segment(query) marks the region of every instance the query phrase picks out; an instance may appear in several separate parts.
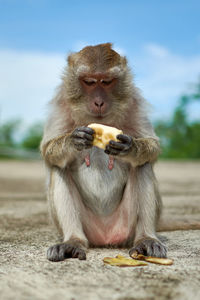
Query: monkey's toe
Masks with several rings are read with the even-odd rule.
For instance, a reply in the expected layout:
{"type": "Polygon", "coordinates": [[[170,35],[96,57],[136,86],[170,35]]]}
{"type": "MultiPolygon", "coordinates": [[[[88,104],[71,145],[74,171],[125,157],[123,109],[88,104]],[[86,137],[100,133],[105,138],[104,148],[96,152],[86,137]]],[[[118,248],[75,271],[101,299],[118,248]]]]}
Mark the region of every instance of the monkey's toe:
{"type": "Polygon", "coordinates": [[[135,252],[142,254],[146,256],[150,256],[162,258],[166,258],[167,256],[167,250],[166,248],[160,241],[152,239],[146,239],[136,244],[129,252],[130,256],[135,252]]]}
{"type": "Polygon", "coordinates": [[[54,262],[62,261],[68,258],[77,258],[81,260],[86,260],[86,254],[84,250],[79,246],[71,244],[72,243],[65,243],[57,244],[50,247],[47,251],[47,259],[54,262]]]}

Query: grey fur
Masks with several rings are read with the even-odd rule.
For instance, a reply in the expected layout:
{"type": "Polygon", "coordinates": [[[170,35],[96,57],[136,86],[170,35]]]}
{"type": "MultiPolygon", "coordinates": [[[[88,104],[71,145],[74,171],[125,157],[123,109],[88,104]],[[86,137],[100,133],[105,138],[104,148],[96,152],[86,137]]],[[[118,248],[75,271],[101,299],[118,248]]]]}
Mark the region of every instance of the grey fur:
{"type": "Polygon", "coordinates": [[[114,160],[114,167],[112,171],[108,169],[109,156],[105,154],[103,150],[96,147],[91,147],[93,148],[89,151],[91,164],[90,163],[90,167],[87,167],[84,161],[78,160],[72,167],[72,176],[82,197],[83,201],[95,214],[100,215],[106,216],[111,214],[116,209],[120,202],[122,198],[124,189],[128,178],[129,168],[130,168],[128,164],[118,160],[114,160]]]}
{"type": "MultiPolygon", "coordinates": [[[[159,256],[166,256],[166,249],[157,239],[155,230],[161,208],[161,202],[152,166],[160,152],[158,140],[155,134],[146,113],[146,106],[145,102],[132,82],[132,78],[126,65],[119,81],[119,95],[112,99],[113,103],[111,112],[103,120],[103,124],[122,128],[131,128],[131,133],[128,129],[124,133],[132,136],[133,144],[132,150],[123,156],[115,156],[114,166],[113,170],[108,169],[109,156],[100,149],[94,147],[80,151],[76,150],[71,134],[75,128],[97,121],[89,115],[84,104],[85,95],[80,96],[81,91],[77,81],[77,74],[68,68],[64,74],[63,81],[57,95],[51,102],[51,110],[41,145],[41,151],[46,162],[48,177],[48,197],[51,214],[66,243],[73,237],[79,239],[83,246],[95,245],[95,231],[101,239],[103,234],[108,235],[104,245],[110,244],[109,233],[99,227],[106,225],[111,226],[112,216],[116,215],[118,219],[114,218],[114,235],[120,236],[122,230],[127,239],[113,242],[113,245],[136,245],[144,248],[147,240],[152,240],[151,247],[147,246],[147,254],[155,254],[159,256]],[[86,166],[85,157],[90,153],[90,166],[86,166]],[[127,120],[131,110],[132,116],[127,120]]],[[[57,249],[55,245],[53,252],[57,249]]]]}

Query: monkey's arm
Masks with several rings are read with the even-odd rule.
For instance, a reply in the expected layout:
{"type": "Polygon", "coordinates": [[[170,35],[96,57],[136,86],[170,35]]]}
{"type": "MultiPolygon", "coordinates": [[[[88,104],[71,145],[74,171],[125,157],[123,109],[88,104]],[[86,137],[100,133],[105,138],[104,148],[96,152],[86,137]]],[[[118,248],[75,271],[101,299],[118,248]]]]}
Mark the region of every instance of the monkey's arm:
{"type": "Polygon", "coordinates": [[[41,144],[41,153],[43,157],[48,164],[52,166],[57,166],[61,168],[64,168],[69,161],[73,160],[74,154],[71,148],[70,138],[70,134],[65,134],[67,135],[60,136],[49,141],[47,143],[41,144]]]}
{"type": "Polygon", "coordinates": [[[157,158],[160,153],[160,146],[158,140],[155,138],[139,138],[137,139],[133,139],[133,145],[131,150],[128,155],[127,159],[129,159],[135,166],[139,166],[145,164],[146,162],[150,162],[151,163],[155,162],[157,158]]]}
{"type": "Polygon", "coordinates": [[[152,163],[155,162],[160,152],[160,148],[158,140],[155,138],[132,138],[132,137],[128,135],[121,134],[116,137],[120,140],[118,141],[120,142],[110,141],[109,145],[106,146],[106,148],[105,152],[108,154],[113,155],[117,155],[123,159],[131,163],[134,167],[142,165],[148,162],[152,163]]]}
{"type": "Polygon", "coordinates": [[[63,168],[68,164],[74,160],[78,154],[78,151],[92,147],[93,135],[94,132],[93,129],[86,127],[80,127],[75,129],[72,133],[63,135],[55,138],[45,143],[41,142],[41,152],[45,160],[49,165],[53,166],[57,166],[61,168],[63,168]]]}

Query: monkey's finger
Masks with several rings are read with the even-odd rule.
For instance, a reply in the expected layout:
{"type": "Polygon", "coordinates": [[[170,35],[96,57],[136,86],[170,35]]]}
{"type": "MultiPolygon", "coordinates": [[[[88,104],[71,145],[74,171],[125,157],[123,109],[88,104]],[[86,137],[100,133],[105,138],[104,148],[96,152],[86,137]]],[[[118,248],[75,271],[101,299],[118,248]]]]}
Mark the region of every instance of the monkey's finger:
{"type": "Polygon", "coordinates": [[[61,258],[59,255],[59,245],[53,245],[55,246],[51,246],[47,251],[47,256],[48,260],[56,262],[59,261],[64,260],[64,255],[61,255],[61,258]]]}
{"type": "Polygon", "coordinates": [[[124,150],[125,146],[125,145],[119,142],[118,142],[111,140],[110,139],[109,144],[112,148],[120,150],[124,150]]]}
{"type": "Polygon", "coordinates": [[[117,149],[114,149],[112,148],[108,145],[107,145],[104,152],[109,155],[119,155],[121,150],[117,149]]]}
{"type": "Polygon", "coordinates": [[[104,152],[109,155],[115,155],[113,156],[118,155],[119,155],[119,152],[118,151],[110,150],[112,151],[106,150],[104,152]]]}
{"type": "Polygon", "coordinates": [[[76,144],[85,145],[92,145],[92,140],[88,140],[83,138],[77,137],[73,139],[74,144],[75,144],[78,145],[76,144]]]}
{"type": "Polygon", "coordinates": [[[122,134],[118,134],[120,135],[117,135],[117,139],[118,139],[123,142],[128,144],[132,144],[133,143],[132,138],[133,137],[126,135],[122,134]]]}
{"type": "Polygon", "coordinates": [[[166,258],[167,256],[167,250],[165,246],[159,243],[155,243],[151,248],[151,250],[149,249],[147,249],[147,253],[149,251],[151,251],[151,255],[149,256],[157,257],[166,258]]]}
{"type": "Polygon", "coordinates": [[[84,126],[80,126],[82,127],[78,127],[77,130],[78,131],[82,131],[87,133],[91,135],[93,135],[95,132],[92,128],[84,126]]]}
{"type": "Polygon", "coordinates": [[[81,250],[77,247],[78,248],[74,248],[72,251],[72,256],[73,258],[77,258],[79,254],[80,251],[78,250],[81,250]]]}
{"type": "Polygon", "coordinates": [[[82,131],[76,131],[73,133],[73,137],[75,138],[79,138],[86,139],[92,141],[93,141],[94,138],[93,135],[87,133],[82,131]]]}
{"type": "Polygon", "coordinates": [[[81,251],[80,251],[78,256],[79,260],[86,260],[86,254],[81,248],[81,251]]]}
{"type": "Polygon", "coordinates": [[[72,252],[72,258],[79,258],[81,260],[85,260],[86,258],[86,254],[84,250],[78,247],[74,247],[74,248],[72,252]]]}
{"type": "Polygon", "coordinates": [[[47,258],[51,261],[55,261],[53,262],[60,261],[61,261],[72,256],[69,255],[73,248],[72,246],[65,243],[61,243],[63,244],[58,244],[50,247],[47,251],[47,258]]]}
{"type": "Polygon", "coordinates": [[[132,147],[132,145],[128,144],[124,144],[119,142],[111,141],[110,140],[109,146],[113,149],[115,149],[121,152],[118,153],[121,155],[125,155],[129,153],[132,147]]]}
{"type": "Polygon", "coordinates": [[[70,245],[66,244],[65,245],[60,247],[59,254],[60,255],[61,255],[65,258],[63,259],[69,258],[71,257],[71,253],[73,248],[73,246],[69,244],[70,245]]]}

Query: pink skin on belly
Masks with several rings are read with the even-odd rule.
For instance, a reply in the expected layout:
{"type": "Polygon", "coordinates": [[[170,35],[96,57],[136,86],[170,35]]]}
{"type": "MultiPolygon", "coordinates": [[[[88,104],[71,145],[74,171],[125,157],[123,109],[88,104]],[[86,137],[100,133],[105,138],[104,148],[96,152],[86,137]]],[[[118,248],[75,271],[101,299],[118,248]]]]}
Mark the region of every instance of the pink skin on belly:
{"type": "Polygon", "coordinates": [[[84,231],[88,240],[91,244],[96,246],[111,245],[118,245],[126,241],[130,235],[132,231],[133,226],[130,214],[131,213],[127,211],[122,203],[111,216],[103,217],[98,216],[94,215],[91,211],[87,210],[87,217],[85,218],[88,222],[84,222],[84,231]]]}
{"type": "MultiPolygon", "coordinates": [[[[95,215],[91,210],[86,208],[81,199],[78,193],[75,198],[78,202],[78,204],[82,218],[82,224],[84,232],[90,244],[95,246],[114,245],[118,245],[124,243],[128,239],[134,235],[137,219],[137,206],[136,197],[134,197],[134,192],[133,190],[135,173],[134,175],[134,168],[130,172],[129,176],[123,196],[121,202],[114,212],[110,215],[105,217],[95,215]]],[[[88,159],[87,163],[90,164],[88,159]]]]}
{"type": "Polygon", "coordinates": [[[128,237],[128,235],[125,228],[122,229],[121,227],[118,232],[106,228],[102,226],[102,227],[97,229],[97,227],[95,231],[87,231],[86,233],[89,243],[95,246],[112,245],[118,245],[126,241],[128,237]]]}

